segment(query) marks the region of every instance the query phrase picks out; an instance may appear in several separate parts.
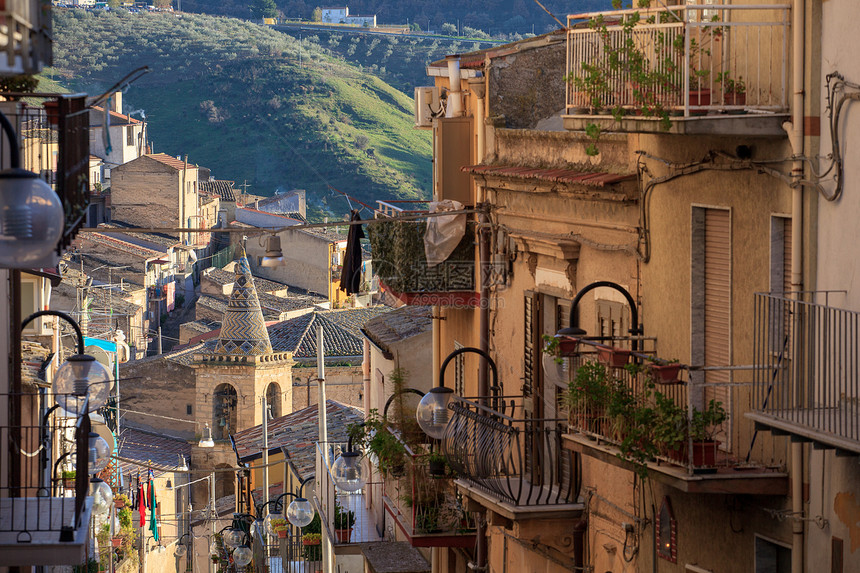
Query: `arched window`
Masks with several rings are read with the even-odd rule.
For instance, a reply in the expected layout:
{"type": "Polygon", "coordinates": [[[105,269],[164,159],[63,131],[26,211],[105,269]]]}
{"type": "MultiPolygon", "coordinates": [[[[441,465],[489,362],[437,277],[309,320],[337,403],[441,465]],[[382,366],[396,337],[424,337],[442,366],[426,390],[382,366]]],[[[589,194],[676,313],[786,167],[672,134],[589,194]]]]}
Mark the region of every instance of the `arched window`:
{"type": "Polygon", "coordinates": [[[271,413],[272,418],[278,418],[282,415],[281,394],[280,386],[276,383],[272,383],[267,387],[266,394],[266,398],[269,410],[271,413]]]}
{"type": "Polygon", "coordinates": [[[217,386],[213,396],[213,420],[212,431],[214,439],[229,439],[230,434],[235,433],[237,429],[237,391],[232,385],[224,383],[217,386]]]}

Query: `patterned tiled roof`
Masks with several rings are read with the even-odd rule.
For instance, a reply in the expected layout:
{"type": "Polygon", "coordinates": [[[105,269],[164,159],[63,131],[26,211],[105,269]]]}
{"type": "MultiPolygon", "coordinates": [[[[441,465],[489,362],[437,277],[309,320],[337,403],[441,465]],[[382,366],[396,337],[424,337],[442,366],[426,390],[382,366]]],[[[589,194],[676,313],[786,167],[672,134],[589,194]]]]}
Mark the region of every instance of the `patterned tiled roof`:
{"type": "Polygon", "coordinates": [[[407,305],[369,320],[362,329],[363,333],[378,347],[388,354],[393,354],[389,345],[398,341],[406,339],[428,331],[432,328],[431,307],[427,306],[417,306],[407,305]]]}
{"type": "Polygon", "coordinates": [[[388,311],[388,307],[376,306],[378,307],[318,311],[269,326],[270,339],[276,352],[292,352],[294,359],[313,359],[316,355],[317,342],[316,325],[323,325],[324,347],[325,357],[361,357],[363,353],[363,340],[361,329],[368,321],[388,311]]]}
{"type": "MultiPolygon", "coordinates": [[[[123,426],[121,435],[117,441],[117,456],[124,459],[118,460],[118,467],[122,469],[127,485],[131,476],[136,476],[139,470],[142,474],[146,471],[149,464],[162,468],[179,466],[179,455],[183,455],[186,461],[190,460],[191,450],[191,445],[185,440],[173,437],[123,426]]],[[[161,473],[154,470],[154,474],[161,473]]]]}
{"type": "Polygon", "coordinates": [[[257,295],[247,258],[243,252],[236,265],[236,280],[223,319],[219,340],[214,350],[216,354],[239,355],[256,355],[272,353],[272,348],[257,295]]]}
{"type": "MultiPolygon", "coordinates": [[[[213,282],[222,286],[235,283],[235,273],[227,270],[215,267],[211,267],[204,271],[205,276],[213,282]]],[[[274,281],[258,277],[254,277],[254,284],[258,294],[278,292],[278,291],[293,290],[288,285],[274,281]]]]}
{"type": "Polygon", "coordinates": [[[235,198],[234,181],[216,180],[211,179],[208,181],[201,181],[199,184],[199,190],[202,192],[219,197],[223,201],[235,202],[235,198]]]}
{"type": "MultiPolygon", "coordinates": [[[[305,478],[315,473],[315,444],[318,440],[318,404],[314,404],[303,409],[268,422],[268,444],[270,452],[284,451],[301,477],[305,478]]],[[[326,407],[327,432],[329,442],[344,442],[348,440],[347,427],[364,419],[363,413],[360,409],[332,400],[327,400],[326,407]]],[[[233,436],[240,459],[247,461],[259,458],[262,454],[262,425],[242,430],[233,436]]]]}

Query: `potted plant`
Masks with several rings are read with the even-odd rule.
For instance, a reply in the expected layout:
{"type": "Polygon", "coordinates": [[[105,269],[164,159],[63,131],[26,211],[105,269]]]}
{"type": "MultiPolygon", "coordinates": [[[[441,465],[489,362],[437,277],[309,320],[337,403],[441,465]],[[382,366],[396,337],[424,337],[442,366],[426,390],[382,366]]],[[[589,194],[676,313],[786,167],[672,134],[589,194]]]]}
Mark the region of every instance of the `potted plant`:
{"type": "Polygon", "coordinates": [[[121,509],[125,507],[131,503],[129,498],[125,495],[120,493],[115,496],[114,499],[115,506],[117,509],[121,509]]]}
{"type": "Polygon", "coordinates": [[[381,418],[376,410],[371,410],[364,424],[353,424],[349,426],[348,432],[354,443],[361,444],[368,453],[376,457],[379,470],[384,474],[399,477],[405,474],[406,450],[404,445],[381,418]]]}
{"type": "Polygon", "coordinates": [[[625,366],[629,361],[631,354],[630,350],[603,345],[597,345],[598,360],[611,367],[620,368],[625,366]]]}
{"type": "Polygon", "coordinates": [[[656,383],[661,384],[674,384],[679,382],[678,376],[682,366],[676,359],[668,362],[663,361],[659,362],[655,361],[648,365],[652,380],[656,383]]]}
{"type": "Polygon", "coordinates": [[[721,84],[723,92],[725,105],[742,106],[746,104],[746,87],[745,82],[741,76],[736,79],[732,78],[729,71],[718,73],[717,82],[721,84]]]}
{"type": "Polygon", "coordinates": [[[280,518],[276,518],[271,520],[271,526],[273,530],[277,534],[279,538],[286,538],[288,530],[288,524],[286,519],[280,518]]]}
{"type": "Polygon", "coordinates": [[[686,411],[671,399],[659,392],[655,392],[655,418],[653,428],[654,441],[659,453],[673,460],[684,462],[687,443],[687,428],[688,424],[686,411]]]}
{"type": "Polygon", "coordinates": [[[320,561],[322,558],[321,537],[321,533],[307,533],[302,536],[303,552],[304,556],[307,561],[320,561]]]}
{"type": "Polygon", "coordinates": [[[447,461],[444,455],[437,451],[429,454],[428,458],[428,470],[430,475],[435,476],[445,476],[447,461]]]}
{"type": "Polygon", "coordinates": [[[62,478],[64,488],[68,489],[72,489],[75,487],[76,475],[76,470],[67,470],[62,472],[61,476],[62,478]]]}
{"type": "Polygon", "coordinates": [[[721,402],[711,399],[706,410],[700,411],[694,407],[690,421],[690,438],[692,442],[692,461],[694,467],[711,466],[716,465],[716,450],[719,443],[715,438],[720,426],[727,418],[727,414],[721,402]]]}
{"type": "Polygon", "coordinates": [[[609,374],[605,366],[596,362],[586,362],[579,367],[573,380],[569,383],[566,398],[567,403],[570,407],[570,423],[582,431],[594,432],[599,431],[600,422],[605,414],[605,410],[611,391],[611,382],[609,374]]]}
{"type": "Polygon", "coordinates": [[[339,543],[349,543],[351,535],[356,519],[354,511],[350,510],[344,510],[337,498],[335,501],[334,524],[336,537],[339,543]]]}

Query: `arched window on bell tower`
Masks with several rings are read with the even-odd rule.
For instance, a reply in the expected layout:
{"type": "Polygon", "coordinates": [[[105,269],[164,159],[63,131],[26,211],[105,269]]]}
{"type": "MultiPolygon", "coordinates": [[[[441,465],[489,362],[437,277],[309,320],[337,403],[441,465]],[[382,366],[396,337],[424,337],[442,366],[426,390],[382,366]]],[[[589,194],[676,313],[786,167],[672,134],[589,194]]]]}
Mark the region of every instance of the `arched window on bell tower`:
{"type": "Polygon", "coordinates": [[[214,439],[229,439],[229,435],[238,431],[237,422],[237,407],[238,399],[236,390],[231,384],[223,383],[216,387],[213,397],[213,418],[212,431],[214,439]]]}
{"type": "Polygon", "coordinates": [[[282,413],[282,407],[281,400],[282,396],[279,384],[273,382],[269,384],[266,390],[266,398],[269,410],[273,419],[281,417],[282,413]]]}

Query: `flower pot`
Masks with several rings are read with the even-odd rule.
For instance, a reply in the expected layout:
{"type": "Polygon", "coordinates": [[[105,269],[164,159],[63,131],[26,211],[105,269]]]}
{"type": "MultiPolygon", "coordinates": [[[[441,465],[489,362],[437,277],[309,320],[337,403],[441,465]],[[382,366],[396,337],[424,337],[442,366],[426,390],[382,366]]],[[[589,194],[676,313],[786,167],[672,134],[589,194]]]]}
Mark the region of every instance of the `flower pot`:
{"type": "Polygon", "coordinates": [[[446,464],[444,460],[429,460],[428,464],[428,468],[430,475],[437,476],[441,476],[445,475],[445,466],[446,464]]]}
{"type": "Polygon", "coordinates": [[[335,532],[338,543],[350,543],[351,534],[354,528],[349,528],[347,529],[336,529],[335,532]]]}
{"type": "Polygon", "coordinates": [[[575,338],[569,338],[560,340],[559,347],[559,355],[567,357],[578,356],[579,339],[575,338]]]}
{"type": "MultiPolygon", "coordinates": [[[[690,89],[688,96],[688,102],[690,107],[703,107],[711,105],[711,89],[702,89],[696,90],[690,89]]],[[[695,110],[690,112],[693,115],[703,115],[707,114],[707,110],[695,110]]]]}
{"type": "Polygon", "coordinates": [[[630,357],[631,351],[624,349],[606,346],[598,346],[597,349],[599,361],[611,367],[619,368],[622,367],[628,363],[630,357]]]}
{"type": "Polygon", "coordinates": [[[725,105],[740,106],[744,106],[746,103],[746,93],[742,93],[738,94],[733,92],[731,93],[726,93],[724,97],[725,97],[725,105]]]}
{"type": "Polygon", "coordinates": [[[116,537],[111,540],[113,548],[117,548],[121,547],[122,543],[122,538],[116,537]]]}
{"type": "Polygon", "coordinates": [[[673,363],[669,364],[651,364],[649,367],[653,380],[660,384],[673,384],[678,382],[678,375],[682,366],[677,363],[673,363]]]}
{"type": "Polygon", "coordinates": [[[125,503],[123,500],[115,499],[114,501],[116,509],[122,509],[124,506],[125,508],[125,503]]]}
{"type": "Polygon", "coordinates": [[[287,534],[287,529],[277,529],[276,532],[279,538],[283,539],[286,538],[287,534]]]}
{"type": "Polygon", "coordinates": [[[75,487],[75,478],[64,478],[63,481],[63,485],[65,489],[74,489],[75,487]]]}
{"type": "Polygon", "coordinates": [[[694,467],[712,466],[716,466],[716,452],[719,442],[711,440],[713,441],[709,441],[693,442],[693,452],[692,461],[694,467]]]}

